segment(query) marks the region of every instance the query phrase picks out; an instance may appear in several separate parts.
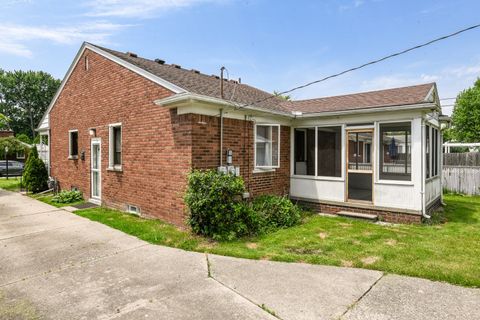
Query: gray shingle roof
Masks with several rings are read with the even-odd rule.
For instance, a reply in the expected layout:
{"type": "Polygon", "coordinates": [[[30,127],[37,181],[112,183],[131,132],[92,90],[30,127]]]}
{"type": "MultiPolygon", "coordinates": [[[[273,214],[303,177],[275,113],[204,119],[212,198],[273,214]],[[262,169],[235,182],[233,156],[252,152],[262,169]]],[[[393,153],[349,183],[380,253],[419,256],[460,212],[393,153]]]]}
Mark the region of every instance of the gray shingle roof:
{"type": "MultiPolygon", "coordinates": [[[[329,97],[304,100],[286,101],[272,94],[242,83],[242,84],[232,81],[224,81],[224,99],[239,104],[240,106],[251,105],[261,109],[289,114],[293,111],[300,111],[304,113],[315,113],[364,109],[393,106],[403,106],[424,103],[429,92],[435,84],[431,83],[399,88],[390,89],[329,97]]],[[[172,64],[162,64],[152,60],[94,45],[96,47],[151,73],[192,93],[217,98],[221,98],[219,77],[202,74],[195,70],[187,70],[172,64]]]]}

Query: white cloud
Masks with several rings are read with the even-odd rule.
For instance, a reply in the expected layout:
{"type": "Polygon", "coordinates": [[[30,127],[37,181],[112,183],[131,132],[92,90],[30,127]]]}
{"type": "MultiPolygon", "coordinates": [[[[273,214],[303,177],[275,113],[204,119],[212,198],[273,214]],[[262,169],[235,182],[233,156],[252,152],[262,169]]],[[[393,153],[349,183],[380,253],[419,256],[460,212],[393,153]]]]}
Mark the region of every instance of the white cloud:
{"type": "Polygon", "coordinates": [[[56,27],[46,26],[30,26],[10,24],[0,24],[0,52],[26,57],[31,57],[34,55],[27,45],[32,41],[37,40],[45,40],[60,44],[73,44],[78,42],[88,41],[100,44],[108,43],[108,38],[115,32],[128,26],[126,25],[116,24],[100,21],[99,22],[85,23],[76,25],[56,27]]]}
{"type": "Polygon", "coordinates": [[[214,0],[139,0],[135,1],[129,0],[94,0],[87,3],[87,7],[91,9],[86,15],[98,17],[118,17],[141,18],[147,18],[162,12],[173,9],[187,7],[208,2],[219,2],[214,0]]]}
{"type": "Polygon", "coordinates": [[[363,0],[354,0],[354,1],[348,4],[339,6],[339,11],[343,12],[348,10],[357,8],[365,4],[365,1],[363,0]]]}

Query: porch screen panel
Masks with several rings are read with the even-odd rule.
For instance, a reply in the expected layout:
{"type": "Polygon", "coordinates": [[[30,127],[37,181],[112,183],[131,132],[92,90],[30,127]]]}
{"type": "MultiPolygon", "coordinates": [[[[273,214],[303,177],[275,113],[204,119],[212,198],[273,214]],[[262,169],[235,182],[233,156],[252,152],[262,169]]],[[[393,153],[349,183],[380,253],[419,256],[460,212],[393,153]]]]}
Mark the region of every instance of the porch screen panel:
{"type": "Polygon", "coordinates": [[[379,143],[380,153],[380,179],[385,180],[394,180],[411,181],[411,123],[389,123],[380,125],[380,139],[379,143]]]}
{"type": "Polygon", "coordinates": [[[341,143],[341,126],[336,127],[331,127],[317,128],[317,176],[341,177],[341,143]]]}
{"type": "Polygon", "coordinates": [[[299,175],[315,175],[315,128],[298,128],[294,130],[294,152],[295,156],[294,167],[294,174],[299,175]]]}

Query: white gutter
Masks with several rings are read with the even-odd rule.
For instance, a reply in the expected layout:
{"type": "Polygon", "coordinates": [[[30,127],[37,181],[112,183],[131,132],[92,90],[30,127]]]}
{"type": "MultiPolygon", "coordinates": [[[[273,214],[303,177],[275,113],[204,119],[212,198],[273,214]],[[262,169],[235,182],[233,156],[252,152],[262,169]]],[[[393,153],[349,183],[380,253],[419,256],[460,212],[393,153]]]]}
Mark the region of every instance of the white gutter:
{"type": "Polygon", "coordinates": [[[326,117],[346,115],[371,113],[378,112],[392,111],[415,110],[425,110],[423,109],[429,110],[438,109],[434,103],[421,103],[423,104],[403,105],[399,105],[384,107],[367,107],[362,109],[352,110],[336,111],[326,112],[308,113],[304,113],[300,116],[297,116],[297,118],[326,117]]]}
{"type": "Polygon", "coordinates": [[[154,103],[160,106],[171,107],[176,107],[176,105],[181,103],[202,102],[232,107],[236,109],[245,109],[264,113],[280,115],[286,117],[296,119],[319,117],[326,117],[346,115],[362,114],[391,111],[416,110],[437,110],[437,105],[433,102],[409,105],[399,105],[384,107],[369,107],[361,109],[325,112],[307,113],[303,113],[294,111],[290,113],[265,109],[252,106],[246,106],[229,101],[217,98],[191,93],[180,93],[172,96],[154,101],[154,103]]]}

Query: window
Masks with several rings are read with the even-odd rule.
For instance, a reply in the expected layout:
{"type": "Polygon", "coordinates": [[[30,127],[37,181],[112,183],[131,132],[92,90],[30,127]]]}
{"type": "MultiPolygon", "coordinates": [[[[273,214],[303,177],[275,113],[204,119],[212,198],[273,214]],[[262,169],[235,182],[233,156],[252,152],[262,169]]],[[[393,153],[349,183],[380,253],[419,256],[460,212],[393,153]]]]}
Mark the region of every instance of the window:
{"type": "Polygon", "coordinates": [[[341,162],[342,158],[341,151],[342,142],[341,141],[342,131],[339,125],[334,127],[322,127],[300,128],[294,129],[294,152],[295,156],[294,163],[294,175],[300,175],[334,177],[341,177],[341,162]]]}
{"type": "Polygon", "coordinates": [[[122,161],[122,128],[121,124],[111,124],[109,127],[109,169],[121,169],[122,161]]]}
{"type": "Polygon", "coordinates": [[[76,159],[78,156],[78,130],[70,130],[69,133],[69,158],[76,159]]]}
{"type": "Polygon", "coordinates": [[[255,125],[255,167],[262,168],[279,168],[280,145],[279,147],[280,137],[280,125],[255,125]]]}
{"type": "Polygon", "coordinates": [[[341,127],[317,127],[317,176],[341,177],[341,146],[342,145],[341,138],[341,127]]]}
{"type": "Polygon", "coordinates": [[[430,152],[431,148],[430,139],[430,126],[426,126],[425,128],[426,132],[426,137],[425,144],[426,156],[425,154],[426,160],[426,178],[429,178],[430,176],[430,152]]]}
{"type": "Polygon", "coordinates": [[[25,150],[20,150],[16,152],[16,159],[25,159],[25,150]]]}
{"type": "Polygon", "coordinates": [[[398,180],[411,181],[411,123],[407,122],[405,123],[395,123],[381,124],[380,127],[380,179],[385,180],[398,180]]]}
{"type": "Polygon", "coordinates": [[[435,128],[432,128],[432,153],[431,151],[432,157],[432,172],[431,176],[433,177],[438,176],[439,160],[439,130],[435,128]]]}
{"type": "Polygon", "coordinates": [[[315,176],[315,128],[298,128],[294,130],[294,149],[295,157],[294,170],[294,174],[299,175],[308,175],[315,176]]]}

